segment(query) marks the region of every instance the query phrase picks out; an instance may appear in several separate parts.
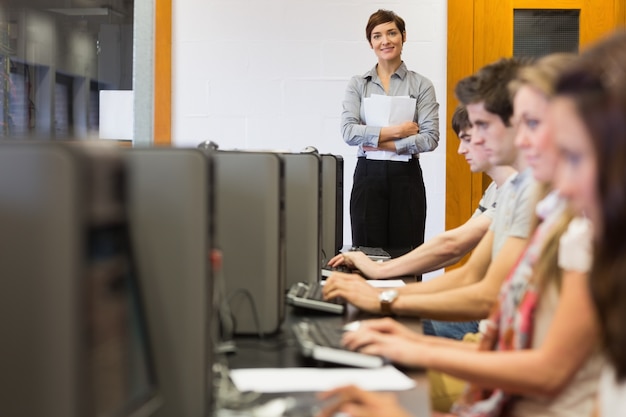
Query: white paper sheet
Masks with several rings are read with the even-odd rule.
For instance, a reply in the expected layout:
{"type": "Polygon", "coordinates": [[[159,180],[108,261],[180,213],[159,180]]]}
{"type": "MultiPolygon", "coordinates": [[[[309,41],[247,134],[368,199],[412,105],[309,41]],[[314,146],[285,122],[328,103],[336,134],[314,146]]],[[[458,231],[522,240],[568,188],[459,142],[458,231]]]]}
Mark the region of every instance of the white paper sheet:
{"type": "MultiPolygon", "coordinates": [[[[406,96],[396,96],[372,95],[363,100],[365,120],[366,124],[372,126],[383,127],[400,124],[407,121],[412,121],[414,117],[416,105],[416,99],[406,96]]],[[[366,155],[368,159],[403,161],[408,161],[412,155],[399,155],[394,152],[380,150],[378,151],[367,151],[366,155]]]]}
{"type": "Polygon", "coordinates": [[[237,388],[241,391],[250,391],[266,393],[299,392],[314,392],[325,391],[333,388],[350,384],[356,385],[366,390],[377,391],[398,391],[411,389],[415,386],[415,382],[393,366],[389,365],[381,368],[371,369],[347,368],[265,368],[237,369],[231,370],[230,376],[237,388]]]}
{"type": "Polygon", "coordinates": [[[376,288],[392,288],[401,287],[406,285],[404,281],[400,279],[383,279],[379,280],[367,280],[368,283],[372,286],[376,288]]]}
{"type": "Polygon", "coordinates": [[[396,96],[373,95],[363,99],[365,120],[366,125],[382,127],[393,125],[397,125],[414,119],[416,104],[416,99],[406,96],[396,96]]]}
{"type": "MultiPolygon", "coordinates": [[[[405,286],[407,284],[403,280],[399,279],[384,279],[382,280],[366,280],[370,285],[376,288],[393,288],[405,286]]],[[[325,285],[326,280],[321,281],[321,285],[325,285]]]]}
{"type": "Polygon", "coordinates": [[[134,92],[131,90],[101,90],[99,94],[99,135],[100,139],[107,139],[120,140],[133,139],[134,119],[133,120],[134,110],[134,92]]]}

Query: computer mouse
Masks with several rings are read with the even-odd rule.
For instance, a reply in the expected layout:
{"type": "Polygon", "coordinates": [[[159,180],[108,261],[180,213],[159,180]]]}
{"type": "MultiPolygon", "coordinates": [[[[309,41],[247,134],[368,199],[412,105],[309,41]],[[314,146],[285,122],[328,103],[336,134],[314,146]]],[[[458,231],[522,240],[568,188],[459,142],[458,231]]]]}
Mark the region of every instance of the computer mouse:
{"type": "Polygon", "coordinates": [[[319,154],[319,152],[317,148],[313,146],[307,146],[300,152],[303,153],[310,153],[319,154]]]}
{"type": "Polygon", "coordinates": [[[219,147],[219,145],[211,140],[206,140],[202,142],[198,145],[199,150],[200,149],[208,150],[212,151],[216,151],[219,147]]]}
{"type": "Polygon", "coordinates": [[[360,321],[354,321],[347,323],[342,327],[344,331],[355,331],[359,329],[360,325],[360,321]]]}

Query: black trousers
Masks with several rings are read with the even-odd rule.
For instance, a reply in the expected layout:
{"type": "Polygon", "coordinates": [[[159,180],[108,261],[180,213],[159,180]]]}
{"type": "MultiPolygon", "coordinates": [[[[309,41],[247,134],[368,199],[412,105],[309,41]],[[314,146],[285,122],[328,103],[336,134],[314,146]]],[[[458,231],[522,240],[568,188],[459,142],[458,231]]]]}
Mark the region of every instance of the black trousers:
{"type": "Polygon", "coordinates": [[[350,205],[350,211],[352,231],[352,245],[357,246],[380,247],[402,255],[423,243],[426,217],[426,196],[421,167],[418,159],[412,159],[408,162],[369,160],[360,156],[354,174],[350,205]]]}

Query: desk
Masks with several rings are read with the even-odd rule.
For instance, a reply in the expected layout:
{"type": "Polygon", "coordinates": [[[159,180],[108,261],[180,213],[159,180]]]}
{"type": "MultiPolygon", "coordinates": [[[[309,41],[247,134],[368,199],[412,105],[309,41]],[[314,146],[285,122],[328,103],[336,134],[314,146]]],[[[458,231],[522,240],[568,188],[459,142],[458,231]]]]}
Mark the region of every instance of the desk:
{"type": "MultiPolygon", "coordinates": [[[[296,341],[291,331],[291,325],[304,318],[327,321],[339,325],[355,320],[374,317],[361,312],[349,305],[346,314],[340,316],[330,314],[299,310],[288,305],[286,319],[282,326],[282,331],[275,335],[269,336],[262,339],[252,336],[237,336],[235,340],[237,352],[227,355],[226,360],[231,369],[243,368],[300,367],[312,366],[321,367],[336,367],[336,365],[319,362],[310,358],[306,358],[301,355],[296,341]]],[[[430,404],[426,374],[421,370],[406,370],[407,375],[416,381],[416,387],[410,390],[397,392],[400,403],[416,417],[430,417],[430,404]]],[[[306,404],[315,404],[315,398],[314,393],[285,393],[280,396],[288,395],[306,404]]],[[[400,322],[420,332],[421,326],[418,319],[402,318],[400,322]]],[[[224,412],[218,412],[218,416],[244,416],[247,414],[224,412]]],[[[258,402],[261,403],[277,396],[264,394],[258,402]]],[[[305,412],[297,416],[309,415],[305,412]]]]}

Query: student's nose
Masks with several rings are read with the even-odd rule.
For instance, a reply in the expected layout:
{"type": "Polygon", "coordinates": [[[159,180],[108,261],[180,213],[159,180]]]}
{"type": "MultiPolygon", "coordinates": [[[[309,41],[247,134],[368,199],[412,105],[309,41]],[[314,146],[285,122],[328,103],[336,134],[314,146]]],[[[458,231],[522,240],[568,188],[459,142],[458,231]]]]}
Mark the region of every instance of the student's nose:
{"type": "Polygon", "coordinates": [[[473,128],[472,134],[471,136],[470,143],[473,145],[482,145],[485,143],[485,139],[483,135],[479,132],[478,132],[476,128],[473,128]]]}
{"type": "Polygon", "coordinates": [[[531,145],[529,144],[531,143],[525,130],[523,127],[519,127],[517,130],[515,137],[514,143],[516,147],[523,149],[523,148],[527,148],[531,145]]]}

